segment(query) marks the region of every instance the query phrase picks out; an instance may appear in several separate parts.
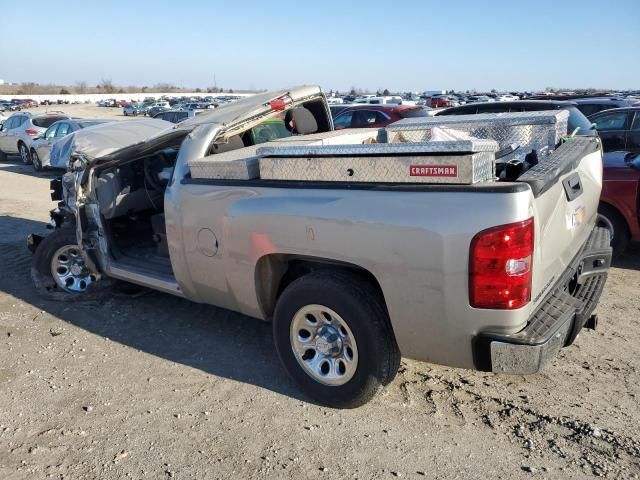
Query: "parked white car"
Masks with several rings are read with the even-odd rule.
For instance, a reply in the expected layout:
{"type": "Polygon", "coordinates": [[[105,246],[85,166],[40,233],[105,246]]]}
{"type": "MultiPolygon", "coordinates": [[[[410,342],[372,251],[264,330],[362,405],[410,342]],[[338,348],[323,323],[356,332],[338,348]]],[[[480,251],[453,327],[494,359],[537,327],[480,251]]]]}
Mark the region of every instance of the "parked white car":
{"type": "Polygon", "coordinates": [[[402,97],[398,96],[368,96],[364,97],[358,98],[352,103],[359,104],[384,105],[401,105],[406,104],[411,105],[415,105],[415,102],[407,102],[403,101],[402,97]]]}
{"type": "Polygon", "coordinates": [[[516,101],[521,99],[517,96],[509,94],[501,94],[503,95],[499,95],[496,97],[496,101],[502,102],[505,101],[516,101]]]}
{"type": "Polygon", "coordinates": [[[59,120],[70,118],[62,112],[50,112],[43,114],[33,114],[26,112],[19,112],[10,116],[2,125],[0,129],[0,161],[3,161],[7,155],[19,154],[24,164],[31,164],[30,148],[33,141],[36,137],[42,134],[54,123],[59,120]]]}

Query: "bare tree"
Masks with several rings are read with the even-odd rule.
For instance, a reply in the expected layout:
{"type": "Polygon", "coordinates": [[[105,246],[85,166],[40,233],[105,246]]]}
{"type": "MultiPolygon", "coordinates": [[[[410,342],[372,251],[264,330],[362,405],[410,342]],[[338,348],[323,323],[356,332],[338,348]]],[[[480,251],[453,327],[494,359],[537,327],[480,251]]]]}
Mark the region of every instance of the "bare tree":
{"type": "Polygon", "coordinates": [[[101,88],[107,93],[113,93],[117,90],[116,89],[110,79],[106,79],[102,78],[100,86],[99,84],[99,88],[101,88]]]}
{"type": "Polygon", "coordinates": [[[80,94],[85,94],[87,91],[87,81],[83,80],[76,82],[76,92],[80,94]]]}
{"type": "Polygon", "coordinates": [[[33,94],[35,90],[36,84],[32,82],[22,82],[19,87],[18,94],[33,94]]]}
{"type": "Polygon", "coordinates": [[[153,86],[153,89],[158,91],[161,92],[170,92],[176,89],[176,87],[166,82],[160,82],[162,83],[158,83],[153,86]]]}

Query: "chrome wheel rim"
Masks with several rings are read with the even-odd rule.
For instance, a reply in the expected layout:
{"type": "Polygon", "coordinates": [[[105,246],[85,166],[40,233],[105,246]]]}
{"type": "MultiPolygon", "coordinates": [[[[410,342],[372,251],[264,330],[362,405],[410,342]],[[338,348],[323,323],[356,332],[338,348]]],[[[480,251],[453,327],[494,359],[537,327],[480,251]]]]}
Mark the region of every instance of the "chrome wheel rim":
{"type": "Polygon", "coordinates": [[[36,152],[34,150],[32,153],[32,161],[35,166],[39,168],[41,166],[39,158],[36,152]]]}
{"type": "Polygon", "coordinates": [[[29,155],[27,150],[25,146],[24,145],[20,145],[19,149],[21,158],[24,164],[25,162],[25,164],[29,163],[29,155]]]}
{"type": "Polygon", "coordinates": [[[354,336],[347,323],[333,310],[325,306],[312,304],[303,307],[295,314],[290,326],[290,340],[295,358],[299,364],[308,375],[316,381],[326,386],[338,386],[346,384],[356,372],[358,363],[358,350],[354,336]]]}
{"type": "Polygon", "coordinates": [[[610,236],[613,241],[615,230],[613,223],[606,217],[600,214],[599,214],[597,218],[597,225],[604,228],[608,229],[610,232],[610,236]]]}
{"type": "Polygon", "coordinates": [[[78,247],[74,245],[68,245],[60,248],[54,253],[51,262],[51,272],[54,280],[59,288],[67,292],[80,293],[85,292],[89,285],[97,280],[97,276],[89,271],[78,247]]]}

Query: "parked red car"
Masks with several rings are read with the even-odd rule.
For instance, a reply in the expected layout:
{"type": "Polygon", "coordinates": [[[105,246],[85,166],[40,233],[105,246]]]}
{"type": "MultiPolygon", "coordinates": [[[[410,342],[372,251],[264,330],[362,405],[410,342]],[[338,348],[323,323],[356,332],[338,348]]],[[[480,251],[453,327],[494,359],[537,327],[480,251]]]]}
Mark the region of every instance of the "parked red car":
{"type": "Polygon", "coordinates": [[[351,105],[341,109],[337,109],[333,120],[335,129],[338,130],[348,128],[379,128],[404,118],[427,116],[426,112],[420,106],[396,105],[382,105],[358,104],[356,105],[351,105]]]}
{"type": "Polygon", "coordinates": [[[630,241],[640,241],[640,154],[616,151],[604,153],[603,187],[599,206],[600,224],[610,229],[612,233],[612,245],[615,253],[622,253],[630,241]]]}
{"type": "Polygon", "coordinates": [[[429,102],[429,106],[433,108],[440,108],[447,107],[451,106],[451,102],[450,98],[441,96],[435,96],[430,98],[429,102]]]}

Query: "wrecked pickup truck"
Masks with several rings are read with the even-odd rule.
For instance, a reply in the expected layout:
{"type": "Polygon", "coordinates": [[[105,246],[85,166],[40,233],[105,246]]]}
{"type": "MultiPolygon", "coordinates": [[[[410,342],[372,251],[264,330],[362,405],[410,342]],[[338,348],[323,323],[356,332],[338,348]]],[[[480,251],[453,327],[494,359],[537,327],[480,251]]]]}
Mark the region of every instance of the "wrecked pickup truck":
{"type": "MultiPolygon", "coordinates": [[[[609,231],[595,226],[602,179],[602,149],[597,137],[567,137],[567,113],[562,111],[405,119],[381,129],[334,130],[327,102],[318,87],[303,87],[247,97],[123,146],[108,125],[95,127],[71,156],[67,174],[52,183],[52,198],[60,203],[51,214],[54,231],[47,237],[30,236],[33,253],[32,278],[43,295],[74,297],[98,293],[114,278],[203,303],[216,305],[273,323],[275,346],[286,371],[304,392],[321,403],[339,408],[363,405],[395,377],[401,356],[450,366],[506,373],[536,373],[563,347],[572,343],[582,327],[595,327],[594,309],[603,289],[611,259],[609,231]]],[[[137,121],[130,121],[128,136],[136,139],[137,121]]]]}

